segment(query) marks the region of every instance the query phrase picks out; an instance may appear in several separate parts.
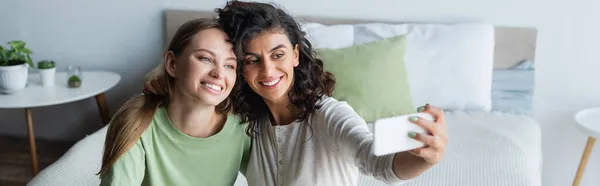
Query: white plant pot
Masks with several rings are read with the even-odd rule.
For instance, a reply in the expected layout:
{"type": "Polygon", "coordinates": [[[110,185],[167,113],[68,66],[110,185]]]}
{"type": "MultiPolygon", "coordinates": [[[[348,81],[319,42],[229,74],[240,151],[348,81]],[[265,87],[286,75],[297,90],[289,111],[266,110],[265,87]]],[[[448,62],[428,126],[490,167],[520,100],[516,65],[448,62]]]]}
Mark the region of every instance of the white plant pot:
{"type": "Polygon", "coordinates": [[[53,68],[49,69],[38,69],[40,75],[42,87],[53,87],[55,83],[55,76],[56,68],[53,68]]]}
{"type": "Polygon", "coordinates": [[[27,63],[23,64],[10,66],[0,66],[0,93],[7,94],[11,94],[19,91],[25,88],[27,83],[28,75],[28,71],[29,67],[27,63]]]}

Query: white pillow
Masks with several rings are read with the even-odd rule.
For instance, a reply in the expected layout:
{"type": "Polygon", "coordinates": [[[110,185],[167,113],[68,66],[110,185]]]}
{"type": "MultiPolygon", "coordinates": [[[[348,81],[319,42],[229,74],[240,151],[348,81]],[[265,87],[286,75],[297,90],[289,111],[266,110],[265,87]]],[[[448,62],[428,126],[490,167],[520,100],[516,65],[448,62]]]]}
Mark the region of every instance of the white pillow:
{"type": "Polygon", "coordinates": [[[301,23],[301,29],[306,32],[306,37],[311,43],[314,48],[340,48],[352,46],[354,42],[354,29],[353,25],[325,25],[318,23],[312,23],[301,23]]]}
{"type": "Polygon", "coordinates": [[[440,107],[446,110],[478,110],[491,111],[491,92],[494,52],[494,29],[493,25],[469,23],[447,25],[437,24],[391,24],[369,23],[355,25],[354,32],[354,44],[361,44],[400,35],[407,35],[407,43],[405,59],[407,73],[414,105],[419,106],[429,103],[440,107]]]}

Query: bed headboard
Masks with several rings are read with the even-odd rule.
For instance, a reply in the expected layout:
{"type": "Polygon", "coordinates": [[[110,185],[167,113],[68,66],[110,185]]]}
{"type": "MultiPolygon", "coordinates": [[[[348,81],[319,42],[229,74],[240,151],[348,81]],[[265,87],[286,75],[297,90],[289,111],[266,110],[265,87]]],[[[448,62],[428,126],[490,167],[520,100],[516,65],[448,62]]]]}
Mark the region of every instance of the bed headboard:
{"type": "MultiPolygon", "coordinates": [[[[501,26],[495,26],[495,39],[494,69],[501,69],[510,67],[524,60],[528,60],[535,61],[535,53],[537,32],[536,28],[501,26]]],[[[209,11],[175,10],[164,10],[163,37],[166,46],[169,42],[169,41],[180,25],[193,18],[214,17],[217,15],[213,12],[209,11]]],[[[372,20],[340,19],[324,18],[299,16],[294,18],[300,22],[313,22],[325,24],[349,24],[373,22],[388,23],[398,23],[400,22],[395,22],[372,20]]]]}

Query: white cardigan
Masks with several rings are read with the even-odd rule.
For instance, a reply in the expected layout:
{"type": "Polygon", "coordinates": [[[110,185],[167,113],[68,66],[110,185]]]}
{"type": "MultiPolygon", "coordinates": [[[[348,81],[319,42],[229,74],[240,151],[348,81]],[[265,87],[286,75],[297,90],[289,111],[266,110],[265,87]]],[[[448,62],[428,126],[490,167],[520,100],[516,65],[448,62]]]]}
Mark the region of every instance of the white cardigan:
{"type": "Polygon", "coordinates": [[[253,141],[251,154],[246,175],[249,186],[275,186],[302,185],[327,186],[338,185],[351,186],[357,184],[360,173],[373,177],[389,184],[405,182],[397,178],[392,169],[393,154],[379,157],[372,154],[373,142],[373,137],[368,128],[367,124],[347,103],[338,101],[333,98],[325,97],[321,102],[322,106],[305,122],[296,122],[283,126],[272,126],[270,121],[264,121],[258,129],[259,134],[253,141]]]}

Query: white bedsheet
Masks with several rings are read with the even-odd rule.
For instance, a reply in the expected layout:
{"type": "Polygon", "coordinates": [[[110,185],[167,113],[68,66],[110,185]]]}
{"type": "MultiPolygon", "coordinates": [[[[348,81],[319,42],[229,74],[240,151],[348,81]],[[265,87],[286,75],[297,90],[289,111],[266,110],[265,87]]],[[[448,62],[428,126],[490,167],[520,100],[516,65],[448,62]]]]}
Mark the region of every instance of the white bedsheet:
{"type": "MultiPolygon", "coordinates": [[[[473,113],[455,112],[446,114],[449,127],[449,139],[444,160],[439,164],[404,186],[541,186],[542,160],[541,137],[541,130],[537,122],[528,116],[497,113],[473,113]]],[[[358,183],[362,186],[368,186],[385,185],[369,177],[361,177],[358,183]]]]}
{"type": "MultiPolygon", "coordinates": [[[[450,137],[445,158],[442,162],[419,177],[404,185],[409,186],[541,186],[541,181],[542,152],[541,147],[541,132],[537,122],[527,116],[523,116],[495,113],[470,113],[456,112],[447,114],[447,119],[450,137]]],[[[34,186],[68,186],[75,185],[79,186],[98,185],[99,181],[95,174],[99,171],[104,137],[106,131],[105,127],[75,144],[67,153],[56,162],[45,169],[28,184],[34,186]]],[[[359,186],[375,186],[384,184],[369,177],[360,177],[359,186]]],[[[242,176],[235,185],[245,185],[242,176]]]]}

